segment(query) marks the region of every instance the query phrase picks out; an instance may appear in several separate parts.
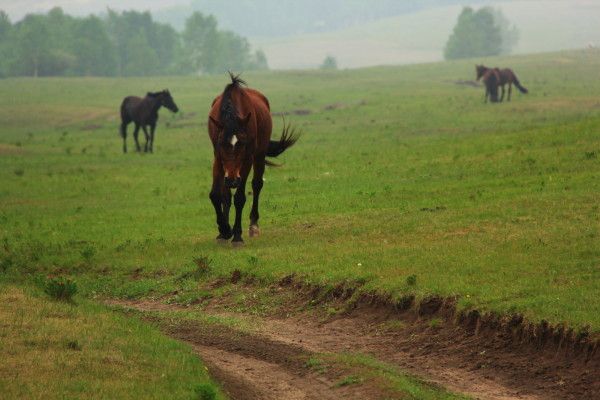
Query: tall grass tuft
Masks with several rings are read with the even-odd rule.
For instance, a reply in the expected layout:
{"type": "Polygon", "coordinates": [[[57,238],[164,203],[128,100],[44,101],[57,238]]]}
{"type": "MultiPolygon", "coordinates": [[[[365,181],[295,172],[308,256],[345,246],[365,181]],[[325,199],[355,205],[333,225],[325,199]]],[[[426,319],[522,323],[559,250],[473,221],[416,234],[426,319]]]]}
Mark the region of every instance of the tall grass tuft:
{"type": "Polygon", "coordinates": [[[77,292],[77,286],[75,282],[68,278],[61,277],[57,278],[49,278],[45,285],[44,292],[52,298],[56,300],[69,302],[73,302],[73,297],[77,292]]]}

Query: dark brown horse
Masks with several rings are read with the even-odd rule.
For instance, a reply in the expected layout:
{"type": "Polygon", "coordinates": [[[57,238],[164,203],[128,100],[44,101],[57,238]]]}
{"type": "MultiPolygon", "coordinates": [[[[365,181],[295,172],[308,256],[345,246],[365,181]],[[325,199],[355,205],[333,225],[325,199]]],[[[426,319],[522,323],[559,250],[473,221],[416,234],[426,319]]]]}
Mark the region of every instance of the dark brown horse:
{"type": "Polygon", "coordinates": [[[127,134],[127,127],[129,123],[134,122],[135,126],[134,137],[137,152],[141,151],[138,139],[138,135],[140,127],[143,129],[146,140],[144,151],[153,153],[153,147],[155,130],[158,117],[158,111],[163,106],[175,113],[179,111],[168,89],[163,91],[154,93],[148,92],[144,98],[133,96],[125,97],[122,103],[120,110],[122,123],[120,129],[121,135],[123,139],[123,153],[127,152],[126,138],[127,134]],[[147,131],[149,126],[150,132],[147,131]]]}
{"type": "MultiPolygon", "coordinates": [[[[482,65],[476,65],[477,80],[484,78],[484,84],[486,75],[489,77],[491,74],[496,75],[491,79],[496,81],[497,86],[501,87],[501,96],[499,100],[501,103],[504,99],[505,93],[505,85],[509,84],[507,101],[511,101],[512,85],[514,84],[521,93],[525,94],[529,93],[527,89],[521,85],[515,73],[510,69],[488,68],[482,65]],[[494,71],[496,72],[489,72],[494,71]]],[[[486,91],[486,102],[487,100],[487,89],[486,91]]]]}
{"type": "Polygon", "coordinates": [[[245,187],[251,169],[254,169],[252,184],[253,201],[250,217],[249,236],[258,236],[260,232],[258,225],[259,213],[259,198],[263,184],[263,176],[266,165],[272,165],[265,157],[276,157],[294,144],[298,137],[290,127],[284,124],[282,135],[278,141],[271,141],[272,123],[269,103],[266,97],[258,91],[245,87],[246,82],[230,73],[231,83],[226,86],[223,93],[213,101],[208,122],[208,132],[214,149],[213,180],[210,198],[215,210],[219,233],[217,240],[228,240],[233,237],[232,243],[236,245],[243,244],[241,222],[242,211],[246,201],[245,187]],[[236,213],[233,229],[229,223],[229,212],[231,204],[231,189],[236,189],[234,203],[236,213]]]}

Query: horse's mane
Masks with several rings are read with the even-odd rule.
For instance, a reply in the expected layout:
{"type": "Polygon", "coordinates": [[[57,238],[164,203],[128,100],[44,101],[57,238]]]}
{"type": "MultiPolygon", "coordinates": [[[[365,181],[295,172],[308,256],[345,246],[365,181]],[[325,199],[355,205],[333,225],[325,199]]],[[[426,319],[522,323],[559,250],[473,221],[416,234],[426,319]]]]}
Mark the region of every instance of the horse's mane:
{"type": "Polygon", "coordinates": [[[224,134],[223,141],[229,141],[233,135],[239,131],[239,116],[238,111],[233,101],[231,96],[234,91],[239,89],[243,86],[247,85],[245,81],[238,75],[234,75],[231,71],[229,73],[231,81],[225,88],[222,95],[219,118],[224,128],[223,132],[224,134]]]}

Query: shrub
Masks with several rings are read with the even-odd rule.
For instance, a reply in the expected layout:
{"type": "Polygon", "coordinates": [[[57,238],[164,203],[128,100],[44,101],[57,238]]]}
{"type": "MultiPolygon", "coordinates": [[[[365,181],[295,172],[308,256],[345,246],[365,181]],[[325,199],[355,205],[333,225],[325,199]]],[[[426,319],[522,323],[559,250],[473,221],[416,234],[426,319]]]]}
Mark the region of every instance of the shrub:
{"type": "Polygon", "coordinates": [[[13,265],[13,260],[11,256],[5,255],[7,256],[3,256],[0,260],[0,272],[4,273],[5,272],[13,265]]]}
{"type": "Polygon", "coordinates": [[[216,392],[212,385],[205,383],[206,384],[201,384],[196,387],[195,390],[198,400],[212,400],[216,399],[216,392]]]}
{"type": "Polygon", "coordinates": [[[320,69],[325,70],[336,70],[338,67],[336,58],[330,55],[328,55],[324,60],[320,67],[320,69]]]}
{"type": "Polygon", "coordinates": [[[96,249],[92,246],[91,245],[87,245],[81,252],[81,255],[85,261],[89,263],[92,259],[96,253],[96,249]]]}
{"type": "Polygon", "coordinates": [[[68,278],[58,277],[60,278],[52,278],[47,281],[45,287],[44,291],[52,298],[58,300],[64,301],[71,302],[73,297],[77,292],[77,287],[75,282],[68,278]]]}

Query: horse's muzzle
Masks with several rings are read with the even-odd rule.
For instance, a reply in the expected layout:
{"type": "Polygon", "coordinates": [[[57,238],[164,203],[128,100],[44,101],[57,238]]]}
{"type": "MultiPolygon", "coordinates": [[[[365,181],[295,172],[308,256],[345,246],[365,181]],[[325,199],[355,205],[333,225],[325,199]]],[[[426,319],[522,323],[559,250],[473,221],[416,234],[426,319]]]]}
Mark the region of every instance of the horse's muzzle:
{"type": "Polygon", "coordinates": [[[238,187],[240,183],[240,179],[238,176],[237,178],[225,177],[224,179],[224,183],[227,188],[229,189],[233,189],[238,187]]]}

